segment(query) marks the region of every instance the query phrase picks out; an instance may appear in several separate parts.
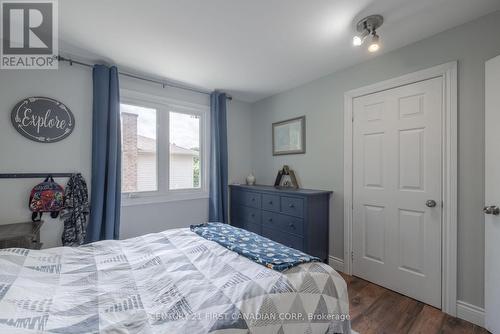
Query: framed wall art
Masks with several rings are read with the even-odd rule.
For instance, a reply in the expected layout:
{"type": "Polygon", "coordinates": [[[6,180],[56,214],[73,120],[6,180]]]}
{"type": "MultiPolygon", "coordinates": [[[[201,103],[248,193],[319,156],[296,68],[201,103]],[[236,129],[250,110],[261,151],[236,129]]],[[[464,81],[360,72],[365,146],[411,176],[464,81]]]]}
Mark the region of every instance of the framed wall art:
{"type": "Polygon", "coordinates": [[[278,122],[272,124],[272,131],[273,155],[304,154],[306,150],[306,141],[305,116],[299,117],[278,122]]]}

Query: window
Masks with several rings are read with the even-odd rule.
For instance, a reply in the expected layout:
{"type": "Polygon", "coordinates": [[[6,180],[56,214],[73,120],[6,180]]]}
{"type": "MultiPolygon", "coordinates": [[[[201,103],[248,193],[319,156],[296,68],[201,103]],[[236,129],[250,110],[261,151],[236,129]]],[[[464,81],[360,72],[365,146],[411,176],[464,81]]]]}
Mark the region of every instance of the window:
{"type": "Polygon", "coordinates": [[[122,134],[122,183],[123,205],[142,204],[192,198],[208,197],[206,150],[208,146],[208,106],[196,105],[128,91],[122,91],[122,100],[120,105],[122,134]]]}
{"type": "Polygon", "coordinates": [[[122,145],[122,192],[128,193],[154,191],[158,190],[157,177],[157,113],[156,109],[128,104],[120,104],[121,123],[122,145]]]}
{"type": "Polygon", "coordinates": [[[181,189],[200,188],[201,183],[200,166],[200,116],[191,114],[187,114],[175,112],[169,112],[170,135],[169,168],[170,172],[169,177],[169,183],[170,189],[181,189]]]}

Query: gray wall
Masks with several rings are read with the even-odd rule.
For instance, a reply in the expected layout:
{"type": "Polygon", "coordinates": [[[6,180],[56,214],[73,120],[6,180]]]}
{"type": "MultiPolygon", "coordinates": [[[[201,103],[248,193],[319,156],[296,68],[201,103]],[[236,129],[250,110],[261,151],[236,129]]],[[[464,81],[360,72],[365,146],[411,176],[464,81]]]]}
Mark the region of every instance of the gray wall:
{"type": "Polygon", "coordinates": [[[392,52],[376,57],[369,61],[332,74],[299,87],[253,104],[253,166],[259,183],[271,184],[278,169],[284,164],[290,165],[296,172],[303,187],[334,190],[336,194],[331,207],[333,213],[331,221],[330,255],[343,258],[343,115],[344,92],[370,84],[454,60],[459,61],[459,106],[458,209],[458,299],[479,306],[484,306],[484,235],[482,207],[484,200],[484,62],[500,53],[500,41],[497,30],[500,11],[485,17],[392,52]],[[307,115],[307,153],[303,155],[273,157],[271,149],[271,123],[300,115],[307,115]]]}
{"type": "MultiPolygon", "coordinates": [[[[0,70],[0,172],[63,172],[80,171],[88,181],[91,173],[91,123],[92,89],[91,72],[85,68],[75,67],[71,69],[53,70],[0,70]],[[27,139],[20,135],[13,127],[10,120],[10,113],[15,104],[24,98],[31,96],[46,96],[54,98],[66,104],[72,111],[75,117],[75,128],[73,133],[67,138],[59,142],[50,144],[38,143],[27,139]]],[[[28,208],[29,191],[42,180],[22,179],[17,180],[3,179],[0,182],[0,224],[30,221],[31,213],[28,208]]],[[[41,231],[41,238],[45,248],[59,245],[63,226],[61,221],[50,219],[49,214],[43,214],[46,221],[41,231]]],[[[68,179],[55,179],[65,184],[68,179]]]]}
{"type": "Polygon", "coordinates": [[[236,183],[244,183],[246,178],[252,170],[251,171],[252,163],[252,120],[251,105],[247,103],[234,100],[228,103],[227,124],[228,122],[228,145],[229,167],[229,173],[228,178],[229,184],[236,183]]]}
{"type": "MultiPolygon", "coordinates": [[[[0,70],[0,173],[13,172],[55,172],[78,171],[82,173],[90,186],[91,164],[92,100],[92,75],[89,69],[75,65],[71,67],[66,63],[61,63],[59,70],[0,70]],[[75,131],[65,140],[51,144],[42,144],[31,141],[18,134],[10,123],[10,112],[14,105],[23,98],[30,96],[48,96],[62,101],[73,111],[76,121],[75,131]]],[[[120,233],[121,239],[177,227],[183,227],[206,221],[208,217],[208,199],[197,199],[145,205],[139,205],[123,207],[120,233]]],[[[250,127],[251,121],[250,106],[242,102],[234,101],[228,104],[228,120],[230,151],[233,156],[245,151],[241,159],[231,159],[229,165],[229,173],[232,180],[237,181],[246,175],[250,169],[250,127]],[[241,126],[239,122],[245,122],[246,126],[241,126]]],[[[0,180],[0,224],[4,224],[29,221],[31,216],[28,206],[29,193],[33,186],[41,180],[0,180]]],[[[164,89],[159,86],[120,77],[120,87],[155,95],[171,97],[202,104],[209,104],[209,96],[168,88],[164,89]]],[[[59,246],[63,225],[61,221],[52,219],[47,215],[43,215],[46,222],[41,231],[41,238],[45,248],[59,246]]],[[[58,179],[63,186],[68,179],[58,179]]]]}

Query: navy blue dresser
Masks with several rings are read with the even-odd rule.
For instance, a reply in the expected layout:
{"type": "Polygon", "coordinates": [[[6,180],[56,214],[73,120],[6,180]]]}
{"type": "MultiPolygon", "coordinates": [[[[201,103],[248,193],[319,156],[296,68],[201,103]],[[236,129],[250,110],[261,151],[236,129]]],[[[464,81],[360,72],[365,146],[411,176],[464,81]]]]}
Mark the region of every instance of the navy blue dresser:
{"type": "Polygon", "coordinates": [[[252,186],[240,185],[230,185],[231,211],[231,224],[237,227],[243,228],[293,248],[297,249],[326,261],[328,257],[329,215],[329,201],[332,191],[327,191],[300,189],[285,189],[259,185],[252,186]]]}

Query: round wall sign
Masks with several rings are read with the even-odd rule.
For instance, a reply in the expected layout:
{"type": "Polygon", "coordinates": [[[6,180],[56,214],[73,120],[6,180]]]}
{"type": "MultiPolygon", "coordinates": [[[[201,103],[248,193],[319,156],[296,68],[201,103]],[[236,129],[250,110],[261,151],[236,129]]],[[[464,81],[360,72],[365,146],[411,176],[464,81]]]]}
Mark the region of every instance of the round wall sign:
{"type": "Polygon", "coordinates": [[[46,97],[29,97],[17,103],[11,113],[11,121],[16,130],[25,137],[31,140],[43,143],[50,143],[59,141],[69,136],[73,131],[75,124],[75,120],[71,111],[62,103],[54,99],[46,97]]]}

